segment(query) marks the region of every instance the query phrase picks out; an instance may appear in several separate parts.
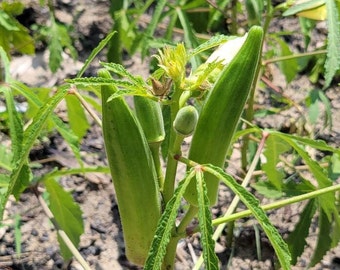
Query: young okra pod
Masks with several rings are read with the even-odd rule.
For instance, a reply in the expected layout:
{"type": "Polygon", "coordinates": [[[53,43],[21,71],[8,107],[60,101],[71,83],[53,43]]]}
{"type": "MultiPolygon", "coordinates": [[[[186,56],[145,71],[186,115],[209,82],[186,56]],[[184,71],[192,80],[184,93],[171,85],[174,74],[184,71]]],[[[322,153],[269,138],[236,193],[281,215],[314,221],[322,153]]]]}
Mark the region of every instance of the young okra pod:
{"type": "Polygon", "coordinates": [[[198,113],[195,107],[193,106],[189,105],[181,108],[178,112],[174,121],[173,126],[176,132],[184,137],[190,136],[194,131],[197,124],[198,117],[198,113]]]}
{"type": "MultiPolygon", "coordinates": [[[[232,60],[222,71],[213,88],[209,94],[201,110],[196,129],[193,136],[189,153],[189,159],[202,164],[210,163],[216,166],[224,167],[225,159],[242,112],[253,83],[255,83],[262,48],[263,32],[262,27],[254,26],[250,30],[246,39],[240,50],[232,60]]],[[[208,173],[205,177],[210,204],[212,205],[216,203],[219,180],[208,173]]],[[[197,199],[196,182],[194,179],[189,185],[185,193],[184,197],[191,205],[197,205],[197,199]]]]}
{"type": "Polygon", "coordinates": [[[164,123],[160,104],[158,102],[145,97],[139,96],[134,96],[134,102],[136,114],[139,121],[143,129],[148,143],[150,144],[159,143],[163,141],[165,137],[164,123]]]}
{"type": "MultiPolygon", "coordinates": [[[[115,98],[109,102],[106,101],[117,89],[113,86],[102,86],[101,90],[102,100],[102,118],[104,142],[111,173],[116,195],[123,230],[123,234],[126,248],[126,256],[132,262],[139,265],[143,265],[147,256],[157,225],[161,212],[160,197],[155,168],[149,147],[143,131],[138,121],[123,97],[119,97],[115,98]]],[[[109,72],[105,70],[99,70],[99,77],[110,78],[109,72]]]]}

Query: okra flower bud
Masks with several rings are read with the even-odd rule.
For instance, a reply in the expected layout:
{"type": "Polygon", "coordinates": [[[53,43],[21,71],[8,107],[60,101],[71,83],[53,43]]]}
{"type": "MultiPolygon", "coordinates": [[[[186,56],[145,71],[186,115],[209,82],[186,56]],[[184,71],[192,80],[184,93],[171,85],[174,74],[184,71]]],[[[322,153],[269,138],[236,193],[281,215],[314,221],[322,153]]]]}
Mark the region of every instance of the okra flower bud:
{"type": "Polygon", "coordinates": [[[184,107],[179,110],[174,121],[173,126],[176,132],[181,135],[186,136],[190,136],[193,132],[195,129],[198,119],[198,113],[195,107],[190,105],[184,107]]]}

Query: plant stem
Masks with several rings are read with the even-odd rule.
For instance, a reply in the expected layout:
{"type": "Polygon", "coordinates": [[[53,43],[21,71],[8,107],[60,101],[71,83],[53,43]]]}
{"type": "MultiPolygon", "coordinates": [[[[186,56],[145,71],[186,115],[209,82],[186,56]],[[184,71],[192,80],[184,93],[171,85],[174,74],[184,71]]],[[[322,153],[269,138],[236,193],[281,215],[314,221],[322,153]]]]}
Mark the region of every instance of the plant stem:
{"type": "Polygon", "coordinates": [[[278,62],[285,61],[293,59],[299,58],[316,55],[326,54],[327,52],[327,50],[319,50],[317,51],[311,52],[299,53],[298,55],[298,53],[291,55],[284,56],[278,57],[277,57],[263,61],[263,65],[269,65],[267,64],[278,62]]]}
{"type": "Polygon", "coordinates": [[[175,134],[175,139],[172,145],[172,150],[171,148],[168,155],[167,164],[166,174],[165,178],[163,192],[164,200],[165,204],[170,200],[173,195],[174,192],[176,175],[177,170],[178,160],[174,158],[174,156],[179,155],[181,155],[181,145],[184,138],[185,137],[176,133],[175,134]]]}
{"type": "Polygon", "coordinates": [[[57,222],[54,217],[53,214],[40,194],[37,189],[34,189],[34,192],[43,210],[52,223],[55,228],[56,228],[57,232],[66,245],[74,256],[85,270],[91,270],[90,266],[89,266],[72,242],[65,232],[65,231],[62,230],[57,222]]]}
{"type": "Polygon", "coordinates": [[[231,5],[232,12],[231,19],[231,24],[232,22],[231,29],[231,33],[235,35],[237,34],[237,29],[238,25],[237,20],[238,13],[237,8],[237,4],[238,0],[232,0],[231,5]]]}
{"type": "Polygon", "coordinates": [[[82,105],[94,120],[100,127],[102,127],[102,123],[100,119],[91,107],[86,101],[80,94],[78,90],[77,90],[75,86],[71,86],[69,90],[69,94],[72,94],[76,96],[82,105]]]}
{"type": "Polygon", "coordinates": [[[164,202],[165,204],[170,200],[173,195],[175,186],[175,182],[177,170],[178,161],[174,159],[174,155],[181,155],[181,145],[184,138],[178,135],[175,131],[172,126],[174,120],[178,112],[180,107],[179,102],[182,92],[177,84],[174,87],[174,93],[172,97],[173,102],[170,103],[170,120],[169,143],[169,148],[167,156],[167,160],[166,171],[163,189],[164,202]]]}
{"type": "MultiPolygon", "coordinates": [[[[283,207],[292,204],[299,202],[317,197],[330,192],[340,191],[340,184],[337,184],[332,186],[320,189],[307,193],[297,196],[279,201],[268,204],[261,206],[261,208],[265,211],[271,210],[283,207]]],[[[221,217],[223,218],[218,218],[212,221],[212,222],[214,226],[235,220],[250,216],[252,214],[250,210],[246,210],[238,213],[230,214],[232,215],[221,217]]]]}
{"type": "Polygon", "coordinates": [[[190,205],[189,209],[188,210],[178,226],[176,231],[177,231],[176,235],[174,236],[179,236],[184,237],[187,235],[186,231],[187,227],[192,220],[194,218],[198,211],[198,209],[196,206],[190,205]]]}
{"type": "Polygon", "coordinates": [[[180,237],[172,237],[169,242],[166,249],[166,253],[164,258],[162,266],[162,270],[170,270],[174,269],[176,253],[178,241],[180,240],[180,237]]]}

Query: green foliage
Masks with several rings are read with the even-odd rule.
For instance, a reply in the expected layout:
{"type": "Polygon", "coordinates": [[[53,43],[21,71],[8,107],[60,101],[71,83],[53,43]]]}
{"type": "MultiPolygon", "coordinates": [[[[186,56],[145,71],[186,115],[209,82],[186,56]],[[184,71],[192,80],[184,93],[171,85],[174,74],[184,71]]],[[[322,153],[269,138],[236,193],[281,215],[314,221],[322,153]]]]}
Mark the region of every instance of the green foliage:
{"type": "Polygon", "coordinates": [[[15,2],[11,3],[6,1],[0,4],[0,46],[4,49],[8,57],[15,51],[26,54],[34,54],[35,50],[34,46],[34,42],[27,29],[15,19],[15,16],[19,15],[23,12],[24,6],[21,2],[15,2]]]}
{"type": "Polygon", "coordinates": [[[302,254],[307,243],[305,239],[308,235],[308,231],[316,211],[316,204],[314,199],[310,200],[300,215],[300,217],[299,221],[295,226],[294,230],[289,234],[289,236],[286,241],[289,247],[289,249],[292,255],[292,263],[294,266],[297,262],[297,258],[302,254]]]}
{"type": "Polygon", "coordinates": [[[270,183],[279,191],[281,191],[284,177],[284,173],[281,169],[276,167],[280,160],[280,155],[285,152],[291,148],[285,142],[274,136],[270,136],[266,141],[266,148],[263,154],[266,160],[261,162],[262,168],[265,172],[267,176],[270,183]]]}
{"type": "Polygon", "coordinates": [[[339,2],[335,0],[309,0],[295,5],[286,10],[283,14],[285,16],[297,15],[306,16],[303,12],[308,12],[312,13],[310,18],[317,17],[314,19],[325,19],[317,16],[322,12],[316,8],[325,7],[325,11],[328,28],[327,45],[327,53],[326,60],[324,65],[325,69],[325,78],[324,89],[330,86],[332,80],[334,76],[340,67],[340,49],[338,45],[340,42],[340,28],[338,27],[340,16],[339,2]],[[313,14],[314,9],[316,14],[313,14]]]}
{"type": "MultiPolygon", "coordinates": [[[[84,233],[84,228],[82,216],[82,212],[79,205],[74,202],[72,195],[64,190],[52,177],[44,181],[45,186],[48,193],[49,205],[50,209],[53,214],[55,219],[62,230],[65,231],[68,236],[74,245],[77,247],[80,241],[80,236],[84,233]]],[[[72,259],[72,254],[67,246],[59,236],[58,239],[63,257],[66,260],[72,259]]]]}

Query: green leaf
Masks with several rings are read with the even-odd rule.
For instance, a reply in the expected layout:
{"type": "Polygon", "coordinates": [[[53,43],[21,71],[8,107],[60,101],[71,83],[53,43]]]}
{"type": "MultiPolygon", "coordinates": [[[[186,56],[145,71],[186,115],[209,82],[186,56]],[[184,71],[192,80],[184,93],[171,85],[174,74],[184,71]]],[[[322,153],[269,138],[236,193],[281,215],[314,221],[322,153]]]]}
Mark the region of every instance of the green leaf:
{"type": "Polygon", "coordinates": [[[63,49],[60,38],[58,24],[54,21],[56,20],[51,20],[51,25],[49,31],[49,42],[48,47],[50,55],[49,56],[49,66],[51,70],[54,74],[57,70],[60,66],[62,61],[62,55],[63,49]]]}
{"type": "Polygon", "coordinates": [[[19,173],[18,179],[20,179],[20,181],[16,181],[16,182],[13,188],[12,193],[16,199],[18,201],[21,194],[29,185],[32,178],[32,175],[30,167],[26,164],[24,164],[21,169],[19,173]]]}
{"type": "Polygon", "coordinates": [[[17,27],[17,24],[14,18],[4,11],[2,10],[0,10],[0,26],[1,26],[8,31],[17,31],[21,30],[17,27]]]}
{"type": "MultiPolygon", "coordinates": [[[[279,66],[285,77],[287,82],[289,83],[290,82],[294,79],[298,71],[298,64],[296,59],[295,58],[279,62],[279,66]]],[[[282,40],[278,38],[275,40],[277,41],[279,46],[280,46],[280,50],[279,54],[282,58],[284,56],[288,56],[292,55],[292,53],[288,45],[282,40]]]]}
{"type": "MultiPolygon", "coordinates": [[[[54,114],[50,115],[52,116],[46,119],[46,121],[51,121],[53,128],[56,128],[68,144],[73,152],[78,161],[81,166],[83,162],[81,160],[79,144],[79,139],[67,125],[58,117],[54,114]]],[[[44,104],[36,94],[32,90],[32,89],[21,83],[17,81],[11,81],[11,87],[26,97],[30,104],[34,105],[39,110],[44,104]]],[[[63,86],[60,91],[68,90],[67,86],[63,86]]],[[[39,111],[36,112],[38,116],[39,111]]]]}
{"type": "Polygon", "coordinates": [[[7,146],[1,144],[0,147],[0,167],[8,171],[10,171],[12,170],[12,166],[13,154],[7,146]]]}
{"type": "Polygon", "coordinates": [[[337,246],[340,240],[340,217],[338,212],[336,212],[334,216],[334,223],[331,231],[330,236],[332,240],[332,245],[330,246],[334,247],[337,246]]]}
{"type": "Polygon", "coordinates": [[[180,206],[183,195],[191,179],[194,177],[195,173],[194,169],[191,169],[189,173],[179,184],[174,193],[174,195],[167,204],[159,222],[155,233],[155,237],[152,242],[148,257],[145,263],[144,268],[146,270],[157,270],[161,269],[162,262],[165,254],[167,245],[170,239],[172,230],[174,226],[177,215],[178,210],[180,206]]]}
{"type": "Polygon", "coordinates": [[[78,78],[82,76],[85,71],[97,55],[107,44],[111,39],[116,32],[114,31],[112,31],[99,43],[97,47],[93,50],[92,51],[90,55],[86,60],[84,65],[79,71],[76,77],[78,78]]]}
{"type": "Polygon", "coordinates": [[[7,189],[9,181],[10,181],[10,179],[9,175],[1,174],[0,175],[0,192],[1,196],[3,194],[3,190],[7,189]]]}
{"type": "Polygon", "coordinates": [[[319,98],[320,100],[324,106],[325,110],[325,114],[324,127],[329,126],[329,129],[331,132],[333,124],[332,121],[332,114],[331,110],[332,106],[329,99],[328,98],[323,91],[319,91],[319,98]]]}
{"type": "Polygon", "coordinates": [[[19,179],[20,174],[21,170],[26,163],[28,158],[29,153],[34,143],[41,131],[44,125],[51,114],[59,102],[65,97],[68,92],[68,88],[65,87],[60,89],[56,94],[48,100],[45,105],[41,107],[41,108],[37,114],[32,120],[32,122],[24,132],[23,146],[20,157],[13,168],[9,185],[6,193],[4,196],[0,196],[0,220],[2,220],[3,215],[6,203],[8,199],[10,194],[12,194],[13,189],[19,179]]]}
{"type": "Polygon", "coordinates": [[[231,176],[225,173],[221,168],[209,164],[204,166],[204,171],[208,172],[214,175],[218,178],[222,180],[242,201],[246,206],[252,213],[259,223],[263,229],[271,243],[273,247],[281,265],[282,269],[287,270],[291,269],[290,264],[291,256],[287,245],[277,230],[272,224],[266,215],[263,209],[260,207],[259,202],[254,196],[243,187],[237,183],[235,179],[231,176]]]}
{"type": "Polygon", "coordinates": [[[293,197],[297,196],[317,190],[316,189],[316,188],[310,181],[305,179],[300,175],[299,178],[300,178],[298,182],[294,179],[295,175],[292,175],[293,180],[288,180],[282,188],[282,190],[285,194],[286,197],[293,197]]]}
{"type": "Polygon", "coordinates": [[[20,158],[22,150],[23,136],[23,122],[22,124],[21,118],[16,108],[12,91],[10,88],[0,85],[0,92],[3,92],[5,97],[7,110],[8,114],[8,123],[10,131],[11,140],[13,157],[13,163],[14,163],[20,158]]]}
{"type": "Polygon", "coordinates": [[[289,145],[288,145],[283,141],[277,137],[273,136],[269,136],[266,141],[266,146],[264,151],[263,154],[265,158],[265,162],[264,159],[261,164],[262,164],[262,168],[265,172],[270,182],[276,189],[280,191],[281,189],[282,183],[282,179],[283,179],[285,175],[282,169],[277,169],[277,165],[280,161],[280,155],[290,149],[289,145]]]}
{"type": "Polygon", "coordinates": [[[333,154],[330,160],[330,165],[328,171],[329,174],[331,179],[335,181],[336,180],[340,177],[340,155],[338,154],[333,154]]]}
{"type": "MultiPolygon", "coordinates": [[[[305,162],[314,176],[317,181],[320,188],[327,187],[331,185],[332,183],[318,163],[312,159],[303,147],[299,144],[293,139],[292,139],[290,135],[284,134],[277,132],[270,134],[278,136],[292,146],[305,162]]],[[[326,194],[319,197],[320,204],[323,209],[327,214],[329,219],[331,219],[332,213],[335,209],[334,210],[335,201],[334,194],[326,194]]]]}
{"type": "Polygon", "coordinates": [[[279,198],[283,196],[283,191],[281,191],[282,187],[281,186],[279,190],[270,182],[264,181],[259,181],[251,185],[252,187],[256,189],[256,191],[268,198],[279,198]]]}
{"type": "Polygon", "coordinates": [[[325,94],[324,93],[324,92],[317,89],[312,89],[314,90],[310,91],[309,95],[306,100],[306,104],[308,107],[308,112],[309,118],[312,124],[314,124],[321,118],[320,113],[320,103],[322,103],[324,107],[325,111],[324,124],[324,129],[328,124],[329,126],[329,130],[333,129],[332,128],[332,120],[331,105],[329,100],[325,94]]]}
{"type": "Polygon", "coordinates": [[[198,46],[193,48],[192,50],[188,55],[189,58],[193,56],[197,55],[205,51],[220,45],[230,40],[235,38],[234,36],[216,35],[212,37],[207,41],[203,43],[198,46]]]}
{"type": "MultiPolygon", "coordinates": [[[[1,42],[1,37],[2,35],[1,30],[1,26],[0,29],[0,58],[1,62],[0,62],[2,65],[2,67],[4,70],[5,79],[4,77],[5,82],[9,82],[11,78],[10,71],[10,62],[6,52],[6,48],[3,48],[1,42]]],[[[1,73],[0,78],[2,80],[3,80],[2,76],[3,76],[1,73]]]]}
{"type": "Polygon", "coordinates": [[[25,8],[25,5],[23,3],[19,2],[14,2],[10,3],[10,2],[3,1],[1,4],[1,8],[6,12],[14,16],[17,16],[22,14],[25,8]]]}
{"type": "Polygon", "coordinates": [[[89,123],[88,122],[83,108],[79,100],[76,96],[72,95],[68,95],[65,97],[67,108],[67,109],[69,124],[75,135],[80,139],[82,139],[85,135],[86,134],[89,127],[89,123]]]}
{"type": "Polygon", "coordinates": [[[316,247],[314,249],[314,253],[309,264],[309,268],[314,266],[319,262],[320,262],[323,257],[326,253],[326,252],[330,250],[332,242],[332,239],[330,238],[331,224],[331,223],[328,217],[327,218],[328,214],[321,207],[320,211],[319,216],[318,230],[319,228],[317,243],[316,242],[316,247]]]}
{"type": "Polygon", "coordinates": [[[319,117],[320,110],[319,109],[318,94],[318,90],[315,90],[315,89],[311,91],[310,90],[309,95],[306,100],[306,104],[308,107],[308,113],[309,119],[312,124],[315,124],[317,121],[319,117]]]}
{"type": "Polygon", "coordinates": [[[340,22],[339,7],[336,5],[339,5],[338,1],[332,0],[326,0],[327,18],[328,33],[327,52],[327,58],[325,64],[325,80],[324,89],[328,87],[331,83],[332,79],[340,67],[340,46],[339,48],[340,40],[340,33],[339,20],[340,22]]]}
{"type": "Polygon", "coordinates": [[[34,54],[35,52],[35,46],[33,38],[29,35],[28,30],[21,25],[19,25],[20,31],[16,31],[12,32],[12,42],[14,46],[20,53],[27,54],[34,54]]]}
{"type": "Polygon", "coordinates": [[[81,158],[80,151],[79,143],[79,139],[67,125],[59,118],[55,115],[52,115],[52,119],[55,127],[65,140],[67,142],[78,161],[78,163],[82,166],[83,166],[83,162],[81,158]]]}
{"type": "Polygon", "coordinates": [[[199,224],[201,236],[201,241],[203,248],[203,256],[205,265],[207,270],[219,269],[218,259],[216,255],[214,250],[215,246],[215,242],[212,237],[213,233],[213,229],[211,220],[210,205],[209,199],[207,193],[207,189],[203,178],[203,174],[202,170],[196,170],[196,179],[198,198],[198,204],[199,210],[198,214],[199,224]]]}
{"type": "Polygon", "coordinates": [[[309,229],[312,220],[317,208],[316,207],[316,203],[314,199],[311,199],[305,207],[301,214],[299,215],[300,217],[299,221],[295,226],[294,230],[289,234],[289,236],[286,241],[289,247],[292,257],[292,265],[296,265],[297,259],[303,252],[307,244],[306,239],[309,233],[309,229]]]}
{"type": "Polygon", "coordinates": [[[335,153],[340,153],[340,149],[333,147],[329,145],[323,140],[312,139],[310,138],[304,137],[288,134],[283,133],[273,130],[267,130],[267,131],[276,136],[278,136],[282,138],[280,139],[287,140],[284,138],[287,138],[289,140],[294,140],[294,141],[302,143],[303,145],[307,145],[313,148],[323,151],[327,151],[335,153]]]}
{"type": "MultiPolygon", "coordinates": [[[[46,189],[49,194],[49,205],[51,212],[52,212],[57,223],[60,227],[67,235],[75,246],[77,247],[80,241],[80,235],[84,232],[84,228],[82,216],[82,212],[78,204],[75,203],[71,194],[65,191],[55,180],[51,178],[45,181],[45,185],[46,189]]],[[[65,260],[68,260],[72,258],[72,254],[67,247],[63,241],[58,237],[62,255],[65,260]]]]}
{"type": "Polygon", "coordinates": [[[145,82],[141,76],[137,75],[133,75],[123,66],[119,64],[113,63],[109,63],[101,62],[101,64],[102,66],[110,71],[111,71],[124,78],[126,78],[133,84],[140,87],[144,87],[145,86],[145,82]]]}

